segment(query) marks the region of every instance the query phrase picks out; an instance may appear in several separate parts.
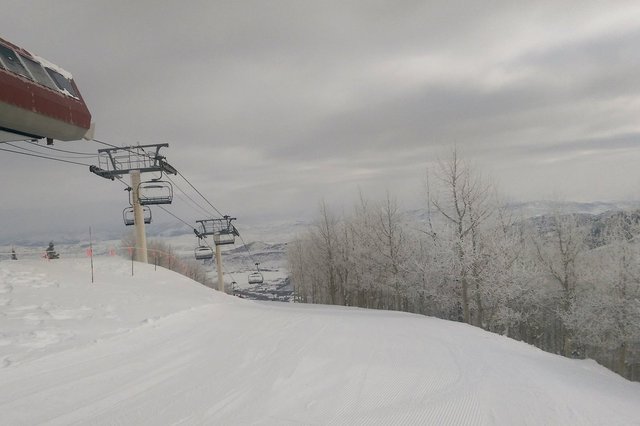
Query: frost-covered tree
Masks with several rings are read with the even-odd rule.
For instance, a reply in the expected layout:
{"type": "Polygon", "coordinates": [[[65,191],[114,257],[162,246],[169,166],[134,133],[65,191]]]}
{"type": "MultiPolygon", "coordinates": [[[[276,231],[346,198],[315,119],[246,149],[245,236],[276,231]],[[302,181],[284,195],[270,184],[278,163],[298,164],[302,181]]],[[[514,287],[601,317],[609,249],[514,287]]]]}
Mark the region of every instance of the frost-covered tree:
{"type": "Polygon", "coordinates": [[[293,287],[295,300],[304,303],[313,303],[313,291],[310,291],[310,281],[307,274],[305,272],[308,268],[305,250],[305,243],[298,235],[292,242],[288,244],[287,255],[288,266],[293,287]]]}
{"type": "Polygon", "coordinates": [[[407,264],[410,257],[399,207],[391,197],[380,203],[370,203],[361,195],[352,213],[339,218],[329,211],[325,203],[321,204],[316,222],[306,234],[298,237],[290,246],[288,258],[293,281],[299,298],[317,303],[345,304],[386,309],[407,309],[408,270],[407,264]]]}
{"type": "Polygon", "coordinates": [[[340,304],[344,303],[344,284],[341,280],[342,275],[341,264],[342,257],[341,248],[341,226],[337,217],[329,209],[325,202],[321,202],[319,210],[319,216],[311,227],[294,241],[289,249],[288,259],[293,283],[298,298],[313,303],[319,303],[340,304]]]}
{"type": "Polygon", "coordinates": [[[339,286],[337,275],[338,237],[338,221],[336,217],[328,208],[324,200],[320,206],[320,216],[316,222],[312,231],[314,235],[313,241],[315,246],[315,252],[324,267],[322,272],[326,283],[327,298],[326,303],[336,304],[338,302],[339,286]]]}
{"type": "Polygon", "coordinates": [[[358,201],[354,207],[352,214],[346,222],[346,231],[348,238],[352,272],[349,287],[354,295],[355,305],[371,308],[381,308],[381,300],[382,296],[380,282],[381,278],[377,264],[378,253],[376,243],[374,209],[368,199],[360,191],[358,201]]]}
{"type": "Polygon", "coordinates": [[[478,252],[482,255],[476,260],[475,273],[484,284],[476,294],[476,298],[481,298],[483,306],[482,315],[482,327],[509,335],[520,335],[519,330],[515,330],[525,321],[522,303],[524,299],[531,290],[531,267],[525,256],[525,241],[522,227],[518,223],[512,212],[502,204],[498,204],[480,235],[478,252]]]}
{"type": "Polygon", "coordinates": [[[604,232],[604,245],[588,253],[587,260],[583,266],[586,278],[584,282],[577,284],[581,287],[575,296],[575,301],[566,317],[567,324],[575,338],[580,344],[616,352],[615,370],[621,374],[625,375],[627,354],[633,343],[640,341],[640,227],[635,216],[621,213],[614,216],[604,232]]]}
{"type": "Polygon", "coordinates": [[[448,228],[447,232],[439,234],[446,236],[451,247],[453,256],[452,263],[453,268],[452,283],[459,288],[460,296],[460,303],[464,322],[472,323],[471,302],[475,301],[475,323],[481,326],[484,315],[484,307],[482,297],[482,288],[483,284],[481,270],[483,261],[481,227],[493,212],[493,206],[490,199],[491,188],[472,167],[462,160],[454,148],[451,156],[448,160],[440,162],[435,174],[438,184],[439,191],[430,201],[438,213],[444,218],[448,228]]]}
{"type": "Polygon", "coordinates": [[[407,250],[407,238],[403,229],[401,215],[396,201],[387,193],[386,199],[378,206],[376,213],[376,226],[374,230],[376,238],[376,252],[379,259],[378,266],[384,282],[392,295],[393,310],[401,310],[403,306],[403,300],[406,296],[408,287],[406,262],[409,256],[407,250]]]}
{"type": "Polygon", "coordinates": [[[585,241],[587,233],[587,228],[579,224],[576,215],[570,214],[563,215],[557,212],[550,219],[542,222],[539,226],[537,234],[533,240],[536,252],[536,256],[549,281],[558,285],[559,291],[555,307],[558,317],[554,326],[554,334],[561,343],[564,356],[570,356],[575,349],[572,342],[571,329],[567,327],[566,319],[572,308],[575,298],[577,285],[581,271],[579,263],[586,249],[585,241]]]}

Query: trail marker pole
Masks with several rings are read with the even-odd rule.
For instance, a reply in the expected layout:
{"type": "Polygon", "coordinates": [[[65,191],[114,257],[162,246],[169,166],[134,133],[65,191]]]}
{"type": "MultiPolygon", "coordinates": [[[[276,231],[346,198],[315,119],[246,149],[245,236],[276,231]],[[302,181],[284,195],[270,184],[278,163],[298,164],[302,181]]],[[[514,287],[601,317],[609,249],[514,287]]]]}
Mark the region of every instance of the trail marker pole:
{"type": "Polygon", "coordinates": [[[93,228],[89,227],[90,241],[90,248],[89,248],[91,264],[91,282],[93,285],[94,281],[94,270],[93,259],[92,240],[92,229],[93,228]]]}

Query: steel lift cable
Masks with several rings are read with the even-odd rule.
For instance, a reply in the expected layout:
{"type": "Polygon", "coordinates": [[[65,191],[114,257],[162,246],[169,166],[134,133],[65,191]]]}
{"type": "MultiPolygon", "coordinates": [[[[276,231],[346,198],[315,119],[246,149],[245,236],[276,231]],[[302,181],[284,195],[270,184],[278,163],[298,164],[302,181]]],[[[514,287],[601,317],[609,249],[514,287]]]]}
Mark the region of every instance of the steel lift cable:
{"type": "Polygon", "coordinates": [[[88,167],[92,166],[89,164],[66,160],[52,157],[41,155],[34,154],[26,152],[10,150],[8,149],[0,148],[0,151],[3,151],[17,154],[40,158],[49,160],[62,162],[66,163],[79,165],[87,167],[88,167]]]}
{"type": "MultiPolygon", "coordinates": [[[[48,154],[45,152],[24,147],[15,145],[7,141],[5,144],[14,148],[42,155],[48,156],[52,158],[58,158],[75,159],[79,160],[86,159],[91,157],[86,156],[68,156],[56,154],[48,154]]],[[[97,158],[97,155],[93,155],[92,158],[97,158]]]]}
{"type": "Polygon", "coordinates": [[[75,151],[67,150],[60,149],[45,145],[41,145],[36,142],[32,141],[24,141],[32,145],[51,150],[65,153],[74,154],[90,157],[98,157],[98,155],[94,153],[79,152],[75,151]]]}
{"type": "Polygon", "coordinates": [[[192,198],[178,185],[168,176],[166,176],[167,180],[172,184],[183,194],[196,206],[203,212],[207,215],[211,214],[207,209],[203,207],[199,204],[192,198]]]}
{"type": "Polygon", "coordinates": [[[196,193],[202,197],[218,214],[221,218],[225,216],[205,197],[199,190],[198,191],[195,187],[190,181],[185,178],[183,174],[179,171],[176,173],[185,180],[190,187],[196,191],[196,193]]]}

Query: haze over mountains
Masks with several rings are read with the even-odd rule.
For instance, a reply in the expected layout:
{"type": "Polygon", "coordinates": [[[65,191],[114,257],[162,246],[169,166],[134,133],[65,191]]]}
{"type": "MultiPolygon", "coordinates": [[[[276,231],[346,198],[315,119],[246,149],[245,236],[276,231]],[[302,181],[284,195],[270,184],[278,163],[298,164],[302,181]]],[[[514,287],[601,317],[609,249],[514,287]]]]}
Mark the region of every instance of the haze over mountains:
{"type": "MultiPolygon", "coordinates": [[[[77,218],[78,225],[67,228],[58,226],[56,211],[50,212],[50,219],[42,221],[42,211],[14,211],[13,220],[6,222],[0,230],[0,240],[10,244],[25,246],[39,246],[51,240],[66,244],[71,244],[88,241],[88,227],[92,227],[95,241],[119,240],[129,231],[121,222],[121,210],[115,209],[106,217],[103,210],[95,216],[95,221],[88,217],[77,218]],[[25,227],[25,223],[31,224],[25,227]]],[[[247,220],[240,216],[236,224],[246,242],[258,241],[279,243],[290,241],[313,222],[313,218],[270,219],[265,217],[262,221],[254,214],[247,220]]],[[[592,202],[546,201],[508,203],[514,212],[525,218],[549,214],[556,212],[565,213],[598,214],[611,210],[626,210],[640,208],[640,201],[592,202]]],[[[146,227],[148,238],[160,237],[168,239],[186,235],[192,235],[192,230],[185,225],[156,209],[154,222],[146,227]]],[[[425,209],[407,210],[408,218],[424,219],[427,213],[425,209]]],[[[347,210],[351,207],[346,205],[347,210]]]]}

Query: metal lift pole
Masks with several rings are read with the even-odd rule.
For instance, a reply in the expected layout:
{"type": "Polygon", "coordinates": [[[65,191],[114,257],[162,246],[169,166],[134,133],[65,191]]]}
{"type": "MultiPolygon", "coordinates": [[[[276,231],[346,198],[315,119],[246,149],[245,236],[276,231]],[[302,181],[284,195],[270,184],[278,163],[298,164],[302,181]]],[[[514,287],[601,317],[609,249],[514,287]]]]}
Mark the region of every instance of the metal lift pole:
{"type": "Polygon", "coordinates": [[[225,290],[223,278],[223,272],[221,254],[221,249],[220,245],[217,244],[215,245],[216,249],[216,254],[215,252],[216,260],[216,264],[218,279],[218,291],[225,292],[225,290]]]}
{"type": "Polygon", "coordinates": [[[213,237],[213,241],[215,245],[215,250],[216,266],[218,278],[218,291],[225,292],[225,288],[223,276],[223,268],[221,254],[221,245],[233,244],[235,239],[235,235],[240,235],[230,222],[236,219],[228,216],[223,216],[223,218],[217,219],[209,219],[197,220],[196,223],[200,225],[202,231],[200,234],[198,231],[194,230],[199,237],[210,235],[213,237]]]}
{"type": "Polygon", "coordinates": [[[148,263],[147,247],[145,227],[143,209],[139,202],[138,189],[141,182],[141,175],[140,170],[132,170],[130,173],[131,178],[132,198],[132,203],[134,212],[135,234],[136,235],[135,242],[135,252],[136,260],[140,262],[148,263]]]}

